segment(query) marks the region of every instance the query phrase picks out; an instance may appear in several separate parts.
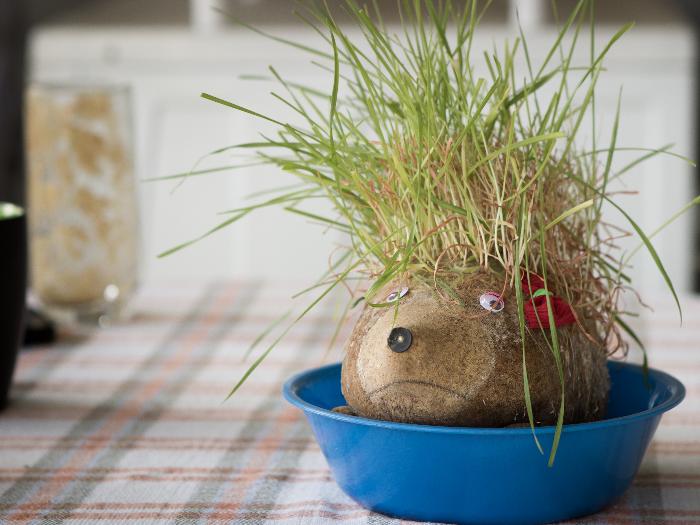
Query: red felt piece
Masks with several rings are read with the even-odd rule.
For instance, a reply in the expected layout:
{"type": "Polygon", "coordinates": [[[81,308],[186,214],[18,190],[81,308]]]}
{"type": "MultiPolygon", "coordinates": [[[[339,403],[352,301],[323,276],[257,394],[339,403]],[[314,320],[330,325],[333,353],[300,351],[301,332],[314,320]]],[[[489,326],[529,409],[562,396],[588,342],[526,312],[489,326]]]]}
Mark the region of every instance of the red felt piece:
{"type": "Polygon", "coordinates": [[[521,279],[521,283],[523,292],[527,295],[532,295],[536,291],[544,288],[544,280],[538,275],[533,273],[529,273],[529,283],[528,280],[528,274],[524,274],[521,279]]]}
{"type": "MultiPolygon", "coordinates": [[[[536,298],[528,300],[524,303],[524,315],[528,328],[550,328],[546,296],[541,296],[536,298]]],[[[575,323],[575,318],[572,310],[569,304],[563,298],[556,296],[550,298],[555,327],[559,327],[575,323]]]]}
{"type": "MultiPolygon", "coordinates": [[[[550,327],[546,295],[526,300],[524,304],[524,315],[526,323],[529,328],[540,328],[549,329],[550,327]]],[[[576,321],[572,308],[563,298],[556,296],[550,296],[550,300],[555,327],[559,327],[572,324],[576,321]]],[[[522,284],[523,292],[530,295],[534,294],[537,290],[545,288],[543,279],[535,274],[529,274],[529,282],[526,274],[522,277],[522,284]]]]}

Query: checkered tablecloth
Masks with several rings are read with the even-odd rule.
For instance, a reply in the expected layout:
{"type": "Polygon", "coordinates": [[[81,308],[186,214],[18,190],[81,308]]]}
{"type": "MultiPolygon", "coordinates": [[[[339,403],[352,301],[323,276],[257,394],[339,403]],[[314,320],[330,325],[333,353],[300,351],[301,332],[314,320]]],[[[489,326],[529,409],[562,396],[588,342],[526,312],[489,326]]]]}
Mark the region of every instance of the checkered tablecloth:
{"type": "MultiPolygon", "coordinates": [[[[0,523],[202,523],[364,523],[387,524],[400,522],[364,510],[339,491],[302,415],[283,401],[279,390],[284,379],[296,371],[340,358],[339,350],[327,350],[337,306],[331,301],[310,315],[283,342],[231,401],[222,403],[226,393],[245,368],[244,353],[256,336],[287,308],[290,288],[251,282],[145,288],[135,302],[132,320],[85,336],[64,336],[57,345],[22,352],[9,408],[0,415],[0,523]]],[[[668,302],[639,324],[650,349],[652,364],[678,376],[688,387],[688,397],[680,407],[665,416],[634,485],[622,502],[605,512],[579,523],[700,523],[700,299],[685,298],[685,324],[682,330],[668,302]]]]}

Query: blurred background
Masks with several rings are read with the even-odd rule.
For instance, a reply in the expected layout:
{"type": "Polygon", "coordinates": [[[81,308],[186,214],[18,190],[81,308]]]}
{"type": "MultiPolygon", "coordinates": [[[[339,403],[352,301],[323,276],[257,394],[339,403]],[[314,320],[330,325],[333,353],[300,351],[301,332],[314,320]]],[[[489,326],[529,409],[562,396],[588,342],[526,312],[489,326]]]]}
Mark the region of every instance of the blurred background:
{"type": "MultiPolygon", "coordinates": [[[[321,455],[298,415],[281,401],[280,384],[295,371],[338,359],[351,323],[334,332],[347,298],[339,287],[287,334],[295,315],[279,316],[287,310],[301,312],[316,296],[317,289],[292,303],[292,294],[316,282],[327,269],[329,256],[344,239],[298,215],[269,207],[171,256],[158,259],[158,254],[206,232],[227,217],[220,212],[251,204],[249,196],[296,182],[273,168],[216,169],[248,162],[232,153],[209,153],[275,133],[275,127],[199,97],[203,91],[293,123],[293,112],[270,95],[277,83],[250,77],[270,76],[270,64],[289,80],[330,92],[333,75],[311,63],[312,56],[231,22],[217,7],[269,34],[328,49],[318,35],[293,16],[298,3],[290,0],[0,0],[0,411],[6,403],[19,346],[33,347],[20,354],[9,404],[0,421],[0,522],[46,523],[169,520],[179,523],[295,520],[301,523],[354,519],[384,524],[384,519],[362,513],[333,491],[321,455]],[[268,350],[280,333],[286,336],[230,403],[221,404],[227,393],[268,350]],[[24,331],[26,218],[29,224],[30,291],[24,331]],[[185,180],[148,181],[194,169],[213,171],[185,180]],[[17,206],[2,206],[3,200],[27,206],[27,218],[17,206]]],[[[597,132],[584,122],[579,149],[607,148],[622,88],[615,172],[645,153],[624,148],[668,148],[683,156],[700,159],[700,0],[597,0],[596,48],[599,52],[625,22],[637,23],[608,54],[596,97],[597,132]]],[[[652,365],[678,376],[687,386],[688,398],[680,409],[666,416],[633,490],[602,523],[700,523],[700,295],[700,215],[693,208],[652,239],[677,289],[684,308],[684,326],[661,276],[645,250],[638,251],[629,274],[644,300],[655,308],[628,320],[645,345],[652,365]]],[[[699,171],[675,156],[661,155],[637,165],[613,186],[617,202],[648,232],[653,232],[700,192],[699,171]]],[[[473,68],[487,77],[480,53],[517,37],[519,20],[535,62],[548,52],[558,33],[552,1],[561,20],[576,6],[576,0],[494,0],[476,35],[473,68]]],[[[395,0],[355,0],[359,3],[378,3],[388,24],[399,24],[395,0]]],[[[588,33],[581,36],[574,63],[590,65],[588,33]]],[[[603,208],[611,223],[630,228],[614,209],[603,208]]],[[[343,22],[340,0],[325,0],[343,22]]],[[[639,241],[624,237],[620,249],[633,250],[639,241]]],[[[642,360],[637,343],[632,340],[630,360],[642,360]]]]}
{"type": "MultiPolygon", "coordinates": [[[[180,186],[174,182],[141,182],[145,179],[235,163],[235,157],[204,155],[223,146],[252,140],[270,129],[245,116],[199,98],[203,90],[253,108],[273,111],[284,120],[289,111],[268,96],[274,84],[243,79],[246,75],[265,75],[269,63],[291,78],[328,90],[328,74],[310,63],[309,56],[231,23],[211,6],[217,6],[265,30],[306,44],[319,39],[294,16],[294,3],[283,0],[59,0],[49,2],[1,0],[0,59],[2,106],[0,110],[0,200],[24,200],[21,118],[22,95],[27,84],[61,85],[100,83],[123,85],[130,93],[128,142],[133,145],[135,192],[139,211],[140,275],[143,282],[172,282],[185,280],[266,278],[310,282],[326,268],[328,254],[340,240],[300,218],[275,209],[261,213],[172,257],[157,259],[157,253],[198,235],[220,222],[217,212],[245,205],[247,195],[291,181],[269,168],[253,168],[192,178],[180,186]]],[[[620,87],[624,85],[619,146],[661,147],[673,142],[673,151],[697,158],[698,100],[696,31],[700,20],[700,8],[691,0],[622,0],[597,3],[600,42],[614,34],[621,24],[634,19],[637,26],[617,44],[606,63],[608,69],[599,84],[597,114],[601,122],[599,144],[607,143],[620,87]]],[[[621,202],[647,231],[652,231],[698,192],[697,175],[689,165],[672,157],[660,157],[636,167],[619,189],[640,195],[622,195],[621,202]]],[[[557,29],[547,0],[495,0],[477,37],[477,45],[486,49],[516,35],[516,9],[534,55],[543,54],[557,29]]],[[[695,214],[689,212],[654,241],[679,291],[697,291],[700,262],[695,214]]],[[[648,256],[635,261],[634,276],[642,292],[652,293],[664,285],[648,256]]],[[[388,22],[398,22],[394,0],[380,1],[388,22]]],[[[561,18],[575,6],[575,0],[557,0],[556,5],[561,18]]],[[[622,153],[617,161],[621,164],[638,155],[622,153]]],[[[585,44],[580,46],[584,61],[588,50],[585,44]]]]}

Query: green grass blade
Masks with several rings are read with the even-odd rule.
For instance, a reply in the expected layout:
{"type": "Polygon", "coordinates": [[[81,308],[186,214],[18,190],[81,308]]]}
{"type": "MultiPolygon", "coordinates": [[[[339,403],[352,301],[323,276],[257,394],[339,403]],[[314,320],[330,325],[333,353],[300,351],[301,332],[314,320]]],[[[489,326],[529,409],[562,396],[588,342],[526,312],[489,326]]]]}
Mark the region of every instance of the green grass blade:
{"type": "Polygon", "coordinates": [[[244,211],[233,216],[218,224],[201,235],[200,235],[195,238],[177,245],[158,254],[157,258],[162,258],[173,254],[202,240],[219,231],[245,217],[250,212],[244,211]]]}
{"type": "Polygon", "coordinates": [[[561,214],[554,220],[549,223],[545,226],[545,231],[550,229],[569,217],[593,205],[595,200],[590,199],[567,210],[561,214]]]}

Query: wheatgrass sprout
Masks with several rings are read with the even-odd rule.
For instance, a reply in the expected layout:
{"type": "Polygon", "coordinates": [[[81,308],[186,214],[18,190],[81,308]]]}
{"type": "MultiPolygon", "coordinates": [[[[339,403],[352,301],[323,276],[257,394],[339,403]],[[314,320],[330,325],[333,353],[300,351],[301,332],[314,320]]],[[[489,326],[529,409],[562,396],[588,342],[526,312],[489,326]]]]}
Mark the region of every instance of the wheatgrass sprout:
{"type": "MultiPolygon", "coordinates": [[[[325,8],[306,10],[302,17],[326,42],[322,50],[271,37],[295,47],[328,72],[327,91],[286,81],[271,68],[284,93],[273,95],[294,110],[304,124],[295,126],[206,92],[203,98],[278,126],[277,136],[225,149],[255,152],[257,162],[276,166],[300,183],[248,207],[234,210],[206,236],[268,206],[279,206],[349,235],[349,247],[317,285],[321,292],[289,326],[300,319],[339,284],[366,278],[370,286],[349,300],[346,315],[361,295],[370,306],[387,306],[376,293],[389,282],[407,276],[430,283],[438,293],[449,298],[455,277],[481,270],[501,276],[504,290],[513,290],[520,313],[520,329],[524,342],[523,295],[519,284],[524,275],[542,275],[546,290],[556,290],[572,307],[577,317],[593,321],[578,328],[596,331],[610,352],[624,350],[624,331],[637,341],[618,308],[621,293],[630,286],[625,260],[615,254],[606,235],[601,207],[605,201],[620,211],[650,254],[677,302],[675,290],[651,242],[633,220],[608,194],[617,134],[619,113],[615,118],[608,147],[588,152],[578,150],[583,121],[595,106],[595,89],[611,46],[632,26],[626,24],[599,50],[594,49],[593,3],[583,0],[561,24],[560,32],[540,63],[533,62],[523,33],[499,50],[477,55],[473,49],[474,33],[487,6],[471,0],[465,2],[406,0],[399,2],[402,23],[398,35],[387,29],[376,6],[365,7],[346,0],[345,7],[363,37],[356,43],[325,8]],[[590,62],[584,66],[573,63],[575,45],[584,32],[590,32],[590,62]],[[322,216],[304,210],[304,201],[321,197],[332,203],[336,216],[322,216]],[[486,76],[476,74],[475,63],[485,65],[486,76]],[[523,57],[527,68],[516,68],[519,57],[523,57]],[[550,91],[546,98],[540,91],[545,84],[550,91]]],[[[256,360],[232,390],[232,395],[290,328],[286,329],[256,360]]],[[[523,358],[524,393],[530,424],[534,427],[526,362],[523,358]]],[[[563,422],[565,398],[562,386],[557,431],[549,459],[553,460],[563,422]]],[[[556,330],[552,322],[548,340],[563,380],[556,330]]],[[[632,169],[639,161],[669,151],[666,147],[652,151],[640,150],[643,156],[621,171],[632,169]]]]}

